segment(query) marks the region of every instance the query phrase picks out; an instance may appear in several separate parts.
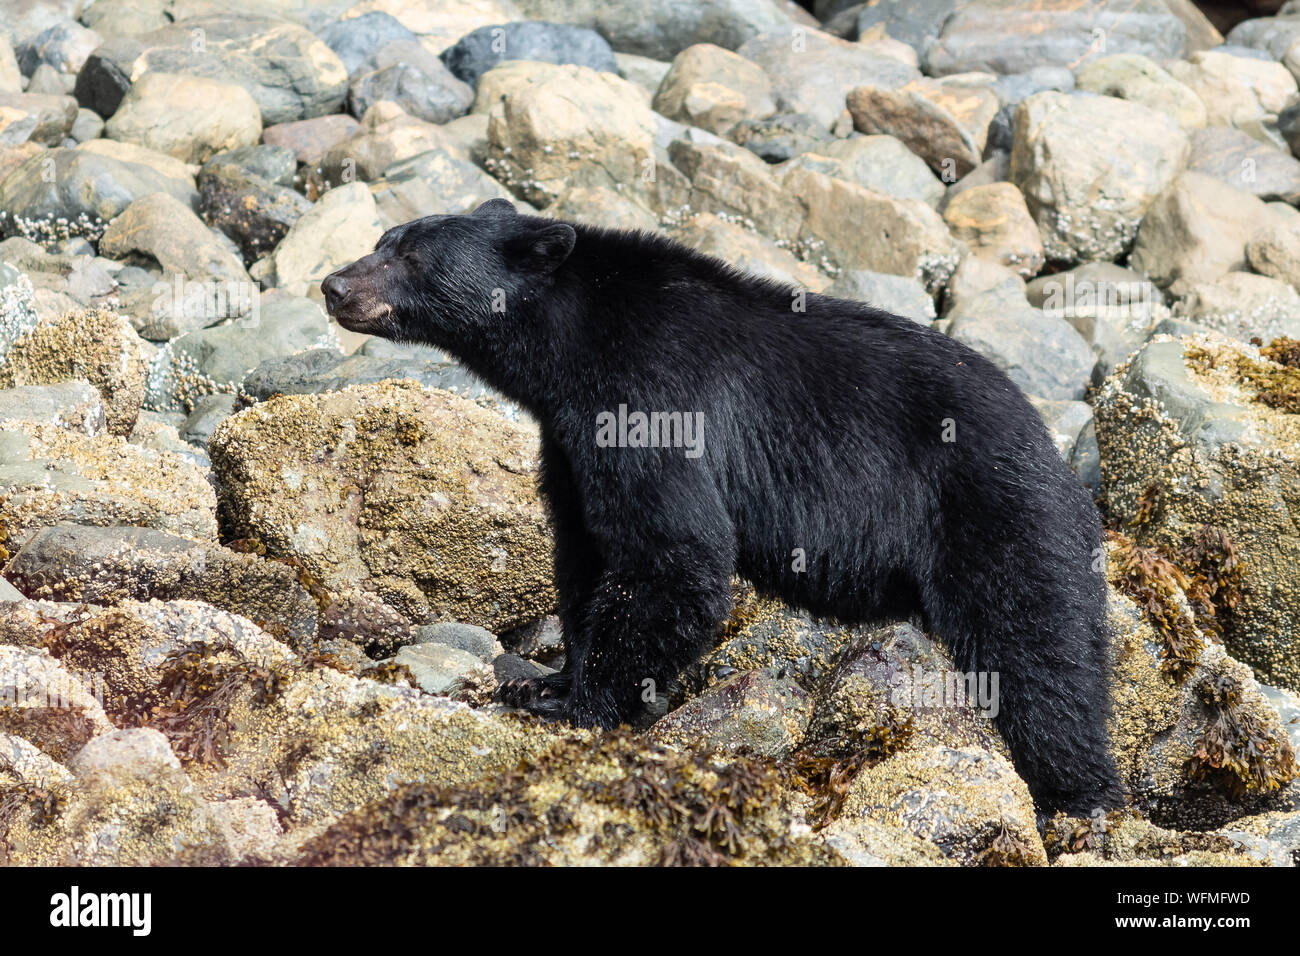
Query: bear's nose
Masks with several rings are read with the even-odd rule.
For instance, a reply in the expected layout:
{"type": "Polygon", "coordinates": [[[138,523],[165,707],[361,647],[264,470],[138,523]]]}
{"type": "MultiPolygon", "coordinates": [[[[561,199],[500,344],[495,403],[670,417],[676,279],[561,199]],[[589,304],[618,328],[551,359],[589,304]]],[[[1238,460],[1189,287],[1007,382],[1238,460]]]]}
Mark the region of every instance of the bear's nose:
{"type": "Polygon", "coordinates": [[[350,291],[347,280],[336,273],[332,273],[323,279],[321,285],[328,311],[332,312],[347,299],[350,291]]]}

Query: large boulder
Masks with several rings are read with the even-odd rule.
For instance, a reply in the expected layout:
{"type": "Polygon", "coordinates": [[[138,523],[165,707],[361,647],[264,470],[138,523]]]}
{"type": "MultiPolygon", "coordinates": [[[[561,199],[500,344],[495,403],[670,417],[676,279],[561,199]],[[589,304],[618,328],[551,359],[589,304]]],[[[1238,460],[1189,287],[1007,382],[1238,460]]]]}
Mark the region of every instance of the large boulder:
{"type": "Polygon", "coordinates": [[[1294,524],[1300,509],[1300,473],[1295,454],[1300,372],[1285,340],[1265,353],[1248,344],[1216,337],[1156,338],[1118,368],[1101,390],[1095,403],[1105,496],[1115,517],[1135,528],[1143,542],[1192,555],[1211,581],[1240,582],[1224,591],[1218,621],[1231,654],[1254,667],[1263,680],[1293,688],[1300,687],[1300,550],[1294,524]]]}
{"type": "Polygon", "coordinates": [[[1136,103],[1110,97],[1071,95],[1048,91],[1029,96],[1017,109],[1010,174],[1012,182],[1021,190],[1042,235],[1047,259],[1068,262],[1114,260],[1127,251],[1150,204],[1186,165],[1188,137],[1172,118],[1136,103]]]}
{"type": "Polygon", "coordinates": [[[474,86],[482,74],[507,60],[579,65],[617,74],[618,67],[610,46],[601,35],[590,29],[562,23],[523,21],[484,26],[470,32],[439,55],[448,68],[459,80],[474,86]]]}
{"type": "Polygon", "coordinates": [[[1009,183],[998,182],[968,188],[953,196],[944,208],[943,217],[955,238],[968,244],[973,255],[990,259],[1017,272],[1027,279],[1036,274],[1044,263],[1043,245],[1036,225],[1029,213],[1022,195],[1016,187],[1009,183]]]}
{"type": "Polygon", "coordinates": [[[271,555],[296,558],[330,590],[365,587],[419,623],[447,617],[500,632],[540,617],[552,606],[549,529],[535,490],[536,451],[531,435],[494,414],[447,393],[404,382],[390,382],[329,393],[275,398],[230,417],[219,426],[209,444],[219,485],[221,524],[227,538],[256,538],[271,555]],[[322,446],[332,450],[325,458],[317,453],[322,446]]]}
{"type": "Polygon", "coordinates": [[[866,86],[851,90],[846,100],[856,129],[863,133],[894,135],[925,160],[949,183],[965,175],[982,161],[990,124],[999,111],[999,97],[988,87],[948,83],[921,77],[897,88],[866,86]]]}
{"type": "Polygon", "coordinates": [[[1170,116],[1182,127],[1189,130],[1204,127],[1207,122],[1206,106],[1196,92],[1176,79],[1152,59],[1138,53],[1109,55],[1088,61],[1079,68],[1075,77],[1076,89],[1133,101],[1170,116]]]}
{"type": "MultiPolygon", "coordinates": [[[[635,86],[615,75],[579,66],[539,66],[528,63],[526,72],[516,70],[505,92],[490,109],[488,130],[489,152],[486,168],[522,198],[542,208],[571,186],[608,186],[633,194],[649,194],[654,186],[654,116],[635,86]]],[[[484,85],[495,71],[488,71],[480,85],[480,96],[484,85]]],[[[511,70],[510,64],[496,69],[511,70]]]]}
{"type": "MultiPolygon", "coordinates": [[[[593,30],[606,40],[614,50],[668,61],[691,44],[706,42],[734,51],[755,35],[794,23],[792,8],[774,0],[705,0],[684,3],[679,0],[650,0],[646,2],[626,0],[515,0],[528,19],[577,25],[593,30]]],[[[797,22],[812,25],[811,17],[797,22]]]]}
{"type": "MultiPolygon", "coordinates": [[[[104,256],[121,259],[137,256],[160,265],[166,283],[181,275],[192,281],[225,284],[247,298],[251,291],[251,282],[238,255],[232,253],[186,204],[165,193],[156,193],[136,200],[108,225],[100,240],[100,251],[104,256]]],[[[213,322],[225,316],[213,316],[213,322]]]]}
{"type": "Polygon", "coordinates": [[[1110,542],[1107,569],[1112,584],[1108,613],[1112,633],[1110,734],[1116,767],[1128,792],[1145,812],[1164,825],[1205,829],[1258,810],[1286,804],[1286,785],[1296,775],[1295,753],[1281,718],[1248,667],[1228,655],[1223,645],[1198,632],[1189,601],[1165,559],[1123,537],[1110,542]]]}
{"type": "Polygon", "coordinates": [[[1231,271],[1244,269],[1247,263],[1246,244],[1255,233],[1275,219],[1261,200],[1247,192],[1200,173],[1183,172],[1152,203],[1142,221],[1130,258],[1130,266],[1163,287],[1182,279],[1189,281],[1211,281],[1231,271]]]}
{"type": "Polygon", "coordinates": [[[112,139],[134,143],[171,155],[188,163],[202,163],[217,152],[258,143],[261,133],[262,117],[257,103],[244,87],[236,83],[204,77],[150,71],[132,84],[118,109],[106,123],[105,134],[112,139]]]}
{"type": "Polygon", "coordinates": [[[952,237],[942,218],[927,204],[919,200],[899,199],[876,193],[855,184],[805,168],[794,168],[783,178],[783,186],[803,210],[800,236],[819,245],[831,262],[841,268],[885,272],[917,279],[932,293],[947,281],[961,258],[962,248],[952,237]]]}
{"type": "Polygon", "coordinates": [[[1085,3],[1074,0],[960,0],[946,5],[949,10],[934,41],[923,48],[926,72],[935,75],[983,71],[1001,74],[1018,73],[1044,65],[1070,66],[1105,53],[1139,53],[1157,59],[1182,57],[1188,45],[1188,26],[1161,0],[1097,0],[1085,3]]]}
{"type": "Polygon", "coordinates": [[[53,385],[72,379],[84,380],[99,390],[103,402],[108,431],[123,436],[130,434],[143,402],[149,358],[147,344],[140,339],[122,316],[101,309],[87,309],[44,320],[19,330],[19,334],[0,337],[0,387],[31,385],[53,385]]]}
{"type": "Polygon", "coordinates": [[[107,118],[115,113],[129,88],[144,75],[151,72],[201,76],[239,84],[254,98],[267,125],[338,112],[348,89],[348,74],[343,64],[325,43],[301,26],[274,17],[243,13],[238,16],[221,14],[193,17],[146,33],[112,38],[93,52],[78,75],[75,94],[81,105],[107,118]]]}
{"type": "Polygon", "coordinates": [[[722,135],[742,120],[762,118],[776,112],[771,82],[759,66],[746,58],[710,44],[695,44],[676,57],[657,90],[653,102],[654,110],[663,115],[722,135]]]}

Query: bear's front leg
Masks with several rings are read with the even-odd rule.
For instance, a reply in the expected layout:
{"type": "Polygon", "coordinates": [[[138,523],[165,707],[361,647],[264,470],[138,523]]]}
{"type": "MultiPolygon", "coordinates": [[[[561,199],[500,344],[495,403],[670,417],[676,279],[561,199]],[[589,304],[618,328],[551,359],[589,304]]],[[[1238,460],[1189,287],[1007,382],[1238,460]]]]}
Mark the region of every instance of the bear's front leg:
{"type": "Polygon", "coordinates": [[[650,557],[643,554],[640,559],[603,574],[584,613],[584,654],[571,663],[572,684],[560,716],[580,726],[610,727],[632,721],[644,705],[665,691],[670,681],[700,653],[730,609],[730,556],[685,544],[650,557]]]}
{"type": "Polygon", "coordinates": [[[510,706],[523,708],[544,717],[554,719],[562,716],[566,698],[571,688],[574,662],[583,656],[582,621],[604,565],[596,544],[586,530],[582,499],[566,454],[549,428],[543,428],[541,438],[541,462],[540,489],[552,522],[554,538],[553,567],[558,600],[557,613],[560,619],[565,650],[565,665],[561,672],[540,677],[509,680],[497,688],[495,699],[510,706]]]}
{"type": "MultiPolygon", "coordinates": [[[[567,698],[540,697],[523,704],[543,716],[565,718],[579,725],[609,727],[634,719],[644,701],[652,700],[700,651],[731,607],[730,582],[735,560],[735,531],[707,457],[686,457],[680,448],[596,448],[584,421],[558,437],[548,429],[543,438],[543,488],[556,528],[556,577],[566,654],[567,698]]],[[[534,681],[528,691],[556,689],[534,681]]]]}

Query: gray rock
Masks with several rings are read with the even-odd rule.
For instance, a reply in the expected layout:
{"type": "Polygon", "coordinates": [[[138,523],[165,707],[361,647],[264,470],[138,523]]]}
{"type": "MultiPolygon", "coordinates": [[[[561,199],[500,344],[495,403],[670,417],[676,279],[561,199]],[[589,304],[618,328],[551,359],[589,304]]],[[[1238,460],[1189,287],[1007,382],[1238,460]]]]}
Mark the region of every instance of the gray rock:
{"type": "Polygon", "coordinates": [[[1166,288],[1178,280],[1189,282],[1208,282],[1246,266],[1246,245],[1255,233],[1274,220],[1263,202],[1247,192],[1200,173],[1184,172],[1156,197],[1143,218],[1129,261],[1130,267],[1149,276],[1156,284],[1166,288]]]}
{"type": "Polygon", "coordinates": [[[1245,343],[1256,337],[1267,343],[1280,336],[1300,338],[1300,295],[1294,287],[1283,281],[1263,275],[1234,271],[1209,282],[1187,282],[1175,304],[1176,315],[1245,343]]]}
{"type": "Polygon", "coordinates": [[[1206,175],[1265,200],[1280,200],[1294,204],[1300,198],[1300,160],[1264,143],[1241,130],[1229,127],[1216,126],[1191,131],[1188,170],[1206,175]]]}
{"type": "Polygon", "coordinates": [[[99,138],[103,134],[104,122],[93,110],[81,108],[77,112],[77,116],[69,131],[69,136],[80,143],[99,138]]]}
{"type": "Polygon", "coordinates": [[[5,569],[8,577],[23,593],[36,599],[112,606],[124,600],[201,601],[216,608],[244,616],[272,634],[298,645],[316,635],[318,607],[315,600],[298,581],[297,571],[287,565],[147,528],[99,527],[66,524],[40,529],[23,544],[5,569]]]}
{"type": "Polygon", "coordinates": [[[804,167],[854,183],[872,191],[898,199],[916,199],[935,207],[944,196],[944,186],[925,161],[910,151],[897,137],[883,135],[857,135],[844,139],[833,139],[818,146],[812,152],[799,157],[778,169],[777,174],[782,176],[785,170],[804,167]]]}
{"type": "Polygon", "coordinates": [[[200,202],[199,211],[207,224],[218,229],[235,242],[245,262],[252,263],[271,252],[294,224],[313,207],[311,202],[294,190],[249,172],[234,164],[221,164],[214,166],[210,163],[201,171],[199,179],[200,202]]]}
{"type": "Polygon", "coordinates": [[[263,129],[263,143],[285,147],[293,150],[299,163],[313,166],[322,160],[330,148],[348,139],[359,131],[360,125],[356,119],[345,114],[332,114],[298,121],[268,126],[263,129]]]}
{"type": "Polygon", "coordinates": [[[1236,25],[1224,36],[1228,47],[1255,49],[1262,52],[1273,61],[1280,61],[1293,42],[1300,38],[1300,19],[1288,17],[1264,17],[1245,20],[1236,25]]]}
{"type": "Polygon", "coordinates": [[[1261,693],[1277,710],[1287,731],[1292,743],[1293,748],[1300,752],[1300,694],[1282,688],[1274,687],[1261,683],[1259,689],[1261,693]]]}
{"type": "Polygon", "coordinates": [[[503,654],[495,659],[492,666],[495,677],[498,683],[519,679],[530,679],[542,676],[555,671],[513,654],[503,654]]]}
{"type": "MultiPolygon", "coordinates": [[[[1190,545],[1210,527],[1225,534],[1239,560],[1241,598],[1222,622],[1224,643],[1206,641],[1201,660],[1227,652],[1253,668],[1258,679],[1293,689],[1300,687],[1300,658],[1295,655],[1300,628],[1300,604],[1288,597],[1300,591],[1300,547],[1290,531],[1299,486],[1294,416],[1256,399],[1264,389],[1256,377],[1275,369],[1250,345],[1219,336],[1153,340],[1108,379],[1097,393],[1095,405],[1106,497],[1115,516],[1138,527],[1144,539],[1176,548],[1190,545]],[[1158,492],[1155,510],[1148,505],[1153,485],[1158,492]]],[[[1251,683],[1250,669],[1235,665],[1251,683]]]]}
{"type": "Polygon", "coordinates": [[[401,42],[417,42],[417,36],[390,14],[376,10],[330,24],[318,32],[319,38],[327,44],[344,65],[351,78],[379,68],[377,53],[390,44],[401,42]]]}
{"type": "Polygon", "coordinates": [[[1188,149],[1187,135],[1172,119],[1138,104],[1109,97],[1040,92],[1023,101],[1017,109],[1010,179],[1021,191],[1040,230],[1048,259],[1068,262],[1114,260],[1128,249],[1149,206],[1183,169],[1188,149]],[[1098,198],[1098,183],[1105,183],[1104,195],[1098,198]]]}
{"type": "Polygon", "coordinates": [[[215,154],[204,163],[199,177],[200,183],[204,174],[210,174],[219,168],[235,168],[246,174],[253,175],[277,185],[287,187],[292,185],[296,174],[298,161],[294,150],[283,145],[263,144],[240,147],[215,154]]]}
{"type": "Polygon", "coordinates": [[[467,113],[474,100],[473,90],[440,64],[421,67],[403,61],[360,76],[350,85],[348,108],[356,117],[362,117],[370,107],[383,100],[395,103],[408,114],[432,123],[442,124],[467,113]]]}
{"type": "Polygon", "coordinates": [[[1032,0],[971,0],[960,5],[944,22],[936,41],[925,46],[922,65],[930,76],[980,71],[1004,74],[1020,73],[1039,66],[1072,66],[1104,52],[1097,40],[1097,31],[1103,31],[1105,53],[1139,53],[1156,59],[1181,57],[1187,49],[1187,27],[1161,0],[1099,0],[1086,6],[1036,3],[1032,0]]]}
{"type": "Polygon", "coordinates": [[[742,56],[709,44],[695,44],[677,56],[653,97],[652,107],[660,115],[724,136],[740,120],[762,118],[775,112],[771,83],[765,72],[756,64],[742,56]]]}
{"type": "Polygon", "coordinates": [[[181,439],[206,449],[208,440],[220,422],[233,413],[235,401],[234,395],[223,394],[204,395],[195,401],[193,410],[178,428],[178,434],[181,439]]]}
{"type": "Polygon", "coordinates": [[[295,296],[305,296],[313,292],[319,293],[319,281],[331,272],[371,252],[382,231],[373,197],[362,183],[352,182],[330,190],[296,221],[270,255],[257,264],[267,264],[266,272],[253,271],[256,278],[263,279],[271,278],[276,288],[295,296]]]}
{"type": "Polygon", "coordinates": [[[612,49],[603,37],[592,29],[561,23],[549,23],[532,20],[479,27],[442,52],[441,58],[451,72],[459,79],[473,86],[484,72],[507,60],[520,60],[561,64],[574,64],[609,72],[619,72],[612,49]]]}
{"type": "Polygon", "coordinates": [[[130,85],[146,72],[175,73],[206,76],[243,85],[258,104],[265,124],[280,123],[337,112],[347,92],[347,70],[326,45],[301,26],[268,16],[218,14],[191,18],[143,34],[113,37],[96,49],[78,75],[75,95],[82,106],[110,118],[130,85]],[[196,36],[203,38],[203,55],[196,56],[193,47],[196,36]]]}
{"type": "Polygon", "coordinates": [[[1092,423],[1093,417],[1091,406],[1081,401],[1057,401],[1042,399],[1030,396],[1031,403],[1039,413],[1063,460],[1068,462],[1072,460],[1076,446],[1085,429],[1092,423]]]}
{"type": "MultiPolygon", "coordinates": [[[[100,238],[99,248],[102,255],[118,259],[140,257],[151,263],[158,263],[167,282],[179,275],[198,282],[228,283],[246,297],[252,285],[240,259],[221,243],[185,203],[166,193],[156,193],[136,200],[111,221],[100,238]]],[[[243,308],[231,308],[230,315],[242,314],[243,308]]],[[[227,316],[216,315],[209,318],[207,324],[227,316]]]]}
{"type": "Polygon", "coordinates": [[[755,62],[766,71],[773,84],[773,92],[779,111],[806,113],[816,118],[826,130],[833,128],[845,113],[845,97],[851,89],[868,85],[886,89],[900,86],[920,76],[914,68],[858,46],[803,27],[788,26],[754,37],[736,51],[755,62]]]}
{"type": "MultiPolygon", "coordinates": [[[[0,709],[0,740],[11,734],[24,738],[54,760],[66,760],[90,740],[113,730],[96,695],[102,696],[102,677],[97,684],[91,674],[80,675],[65,667],[41,648],[0,645],[0,686],[6,699],[6,706],[0,709]]],[[[3,605],[0,614],[22,613],[16,605],[3,605]]]]}
{"type": "Polygon", "coordinates": [[[450,693],[467,682],[492,681],[491,672],[486,664],[475,655],[469,652],[437,643],[422,643],[401,648],[394,659],[396,663],[406,666],[411,672],[421,690],[431,694],[441,694],[450,693]]]}
{"type": "Polygon", "coordinates": [[[560,667],[565,657],[562,625],[557,615],[546,615],[538,620],[515,630],[503,636],[503,642],[514,652],[523,657],[551,667],[560,667]]]}
{"type": "Polygon", "coordinates": [[[831,140],[831,135],[814,117],[804,113],[783,113],[760,119],[745,119],[734,125],[728,134],[732,141],[748,149],[769,163],[781,163],[807,152],[817,151],[820,146],[831,140]]]}
{"type": "Polygon", "coordinates": [[[919,282],[911,278],[862,270],[843,270],[827,291],[828,295],[861,301],[880,309],[910,318],[920,323],[928,325],[935,319],[934,301],[919,282]]]}
{"type": "Polygon", "coordinates": [[[59,146],[69,135],[77,116],[77,103],[73,98],[62,94],[29,92],[25,93],[0,93],[0,146],[12,146],[30,142],[50,146],[59,146]]]}
{"type": "Polygon", "coordinates": [[[246,375],[268,360],[323,346],[334,337],[329,320],[317,304],[308,299],[277,292],[262,295],[257,311],[230,323],[197,330],[174,339],[161,351],[150,376],[147,404],[152,408],[192,410],[197,399],[206,394],[237,393],[246,375]]]}
{"type": "Polygon", "coordinates": [[[1105,375],[1145,342],[1154,323],[1166,313],[1163,293],[1139,273],[1108,263],[1089,263],[1068,271],[1034,279],[1025,290],[1030,304],[1070,323],[1091,346],[1098,359],[1097,375],[1105,375]]]}
{"type": "Polygon", "coordinates": [[[809,263],[800,260],[785,248],[772,240],[727,218],[705,213],[692,217],[670,231],[673,238],[696,250],[721,259],[744,271],[785,284],[818,292],[826,288],[828,281],[824,274],[809,263]]]}
{"type": "Polygon", "coordinates": [[[242,393],[255,401],[263,401],[275,394],[315,394],[340,390],[354,384],[370,384],[392,378],[412,379],[427,387],[447,389],[472,400],[496,395],[455,362],[426,358],[391,358],[362,354],[349,356],[327,349],[314,349],[291,355],[268,359],[250,372],[243,380],[242,393]]]}
{"type": "Polygon", "coordinates": [[[1185,129],[1192,130],[1205,126],[1207,118],[1206,106],[1197,94],[1148,57],[1132,53],[1120,53],[1092,59],[1079,68],[1075,82],[1079,89],[1138,102],[1172,117],[1185,129]]]}
{"type": "Polygon", "coordinates": [[[988,357],[1027,393],[1044,398],[1077,400],[1082,398],[1091,379],[1096,358],[1091,347],[1067,321],[1034,308],[1022,297],[1015,308],[1008,310],[1005,298],[993,291],[979,295],[948,314],[948,335],[988,357]]]}
{"type": "Polygon", "coordinates": [[[503,653],[501,645],[490,631],[478,626],[456,622],[440,622],[416,627],[410,645],[436,644],[470,653],[482,661],[488,664],[503,653]]]}
{"type": "Polygon", "coordinates": [[[1000,107],[989,126],[986,147],[987,151],[1000,150],[1009,153],[1013,146],[1014,117],[1017,106],[1026,98],[1036,93],[1046,91],[1070,92],[1075,86],[1074,75],[1067,66],[1039,66],[1022,73],[999,76],[992,86],[992,90],[999,98],[1000,107]]]}
{"type": "Polygon", "coordinates": [[[31,157],[0,182],[0,226],[6,235],[22,235],[32,238],[49,240],[75,235],[97,240],[108,223],[138,199],[158,193],[166,193],[192,208],[197,205],[198,196],[193,181],[165,175],[143,163],[127,162],[83,149],[58,148],[31,157]]]}
{"type": "Polygon", "coordinates": [[[23,74],[31,75],[40,65],[47,65],[59,73],[72,74],[79,72],[94,49],[100,45],[101,39],[98,33],[72,20],[66,20],[53,25],[19,44],[14,51],[23,74]]]}
{"type": "Polygon", "coordinates": [[[42,63],[36,67],[29,80],[25,91],[29,94],[41,94],[62,96],[66,94],[58,71],[47,64],[42,63]]]}
{"type": "MultiPolygon", "coordinates": [[[[520,0],[516,5],[528,19],[571,24],[592,29],[603,37],[614,50],[668,61],[691,44],[706,42],[734,51],[755,35],[791,24],[794,19],[790,8],[774,0],[649,0],[637,3],[610,3],[605,0],[520,0]]],[[[812,20],[800,19],[801,23],[810,24],[812,20]]]]}
{"type": "Polygon", "coordinates": [[[670,745],[702,747],[727,752],[742,751],[776,759],[788,756],[800,745],[812,717],[812,697],[791,678],[770,676],[761,671],[750,671],[731,676],[659,719],[647,732],[651,740],[670,745]]]}
{"type": "MultiPolygon", "coordinates": [[[[883,25],[887,36],[909,45],[920,55],[938,38],[944,23],[957,9],[960,0],[877,0],[877,2],[860,4],[860,8],[851,11],[853,39],[879,25],[883,25]]],[[[840,0],[833,4],[818,4],[818,14],[824,19],[833,8],[837,14],[852,6],[850,0],[840,0]]]]}
{"type": "Polygon", "coordinates": [[[70,381],[54,385],[25,385],[0,390],[0,421],[11,419],[52,424],[78,431],[92,437],[106,429],[106,419],[101,394],[86,382],[70,381]]]}
{"type": "Polygon", "coordinates": [[[382,176],[370,184],[382,222],[387,226],[398,225],[429,214],[468,214],[488,199],[501,198],[516,201],[506,188],[473,163],[446,149],[432,149],[394,163],[385,169],[382,176]]]}

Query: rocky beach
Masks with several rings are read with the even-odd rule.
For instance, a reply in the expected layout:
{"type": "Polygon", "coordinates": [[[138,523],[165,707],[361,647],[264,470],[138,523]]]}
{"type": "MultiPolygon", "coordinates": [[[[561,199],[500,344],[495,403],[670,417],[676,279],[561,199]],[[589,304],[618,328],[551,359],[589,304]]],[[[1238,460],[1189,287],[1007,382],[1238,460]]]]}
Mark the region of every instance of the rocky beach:
{"type": "Polygon", "coordinates": [[[5,0],[0,46],[0,864],[11,866],[594,865],[1295,867],[1300,857],[1300,1],[1270,4],[1248,19],[1184,0],[447,0],[59,0],[5,0]],[[651,230],[775,282],[877,306],[938,330],[985,355],[1025,392],[1101,512],[1111,631],[1109,739],[1130,804],[1085,818],[1039,815],[992,720],[962,689],[942,640],[905,620],[869,627],[818,619],[733,581],[733,610],[704,657],[648,696],[645,720],[608,733],[546,722],[493,701],[499,684],[563,668],[549,520],[539,492],[537,422],[441,351],[348,333],[325,314],[320,280],[370,251],[385,230],[426,214],[464,214],[497,197],[527,213],[612,228],[651,230]]]}

